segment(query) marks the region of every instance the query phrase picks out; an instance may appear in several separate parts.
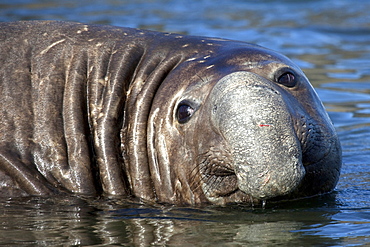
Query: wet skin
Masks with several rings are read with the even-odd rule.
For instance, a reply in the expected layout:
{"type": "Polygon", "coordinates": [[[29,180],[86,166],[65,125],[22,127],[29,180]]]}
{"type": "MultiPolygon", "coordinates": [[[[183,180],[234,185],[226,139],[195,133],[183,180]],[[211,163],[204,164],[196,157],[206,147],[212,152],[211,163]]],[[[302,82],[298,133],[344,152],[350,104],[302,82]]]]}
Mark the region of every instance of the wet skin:
{"type": "Polygon", "coordinates": [[[330,192],[338,181],[341,165],[341,147],[333,126],[320,100],[302,71],[285,56],[259,46],[243,42],[212,38],[187,36],[125,28],[74,23],[33,21],[35,22],[0,23],[0,106],[0,170],[1,194],[5,196],[46,195],[62,193],[73,193],[85,195],[134,196],[147,201],[177,204],[221,204],[237,202],[249,204],[284,196],[301,197],[330,192]]]}

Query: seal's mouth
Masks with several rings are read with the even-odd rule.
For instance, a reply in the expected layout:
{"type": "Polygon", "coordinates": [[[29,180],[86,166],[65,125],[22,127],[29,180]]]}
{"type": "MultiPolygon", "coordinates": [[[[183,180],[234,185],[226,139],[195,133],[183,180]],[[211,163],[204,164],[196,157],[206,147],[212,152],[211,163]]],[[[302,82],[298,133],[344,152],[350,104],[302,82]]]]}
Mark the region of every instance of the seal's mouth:
{"type": "MultiPolygon", "coordinates": [[[[238,178],[233,164],[227,154],[220,155],[221,151],[217,151],[213,150],[202,156],[201,162],[198,165],[203,184],[203,190],[207,197],[218,198],[224,198],[225,201],[236,202],[234,200],[241,202],[246,200],[249,201],[251,197],[239,187],[238,178]]],[[[315,173],[315,170],[321,170],[321,166],[326,162],[332,151],[332,147],[326,149],[321,155],[312,157],[306,154],[302,154],[302,164],[308,175],[309,174],[315,173]]],[[[289,197],[301,197],[299,191],[302,189],[299,183],[295,189],[292,188],[290,192],[285,195],[289,197]]],[[[271,199],[284,197],[284,195],[278,195],[276,197],[266,198],[267,199],[271,199]]],[[[265,200],[262,198],[253,198],[256,200],[265,200]]]]}
{"type": "MultiPolygon", "coordinates": [[[[266,198],[262,197],[255,197],[250,193],[242,189],[239,185],[245,183],[238,180],[240,179],[234,167],[235,166],[228,155],[224,153],[220,155],[221,151],[217,151],[213,150],[203,154],[201,159],[199,161],[198,166],[202,182],[202,189],[207,198],[223,198],[222,200],[230,202],[239,202],[250,201],[252,197],[255,200],[263,200],[275,197],[267,196],[266,198]]],[[[267,184],[271,174],[261,174],[260,177],[265,176],[266,182],[267,184]]],[[[287,193],[295,188],[289,188],[286,189],[287,193]]],[[[275,196],[282,196],[282,194],[278,191],[275,196]]],[[[245,166],[252,166],[249,164],[245,164],[245,166]]],[[[270,192],[274,194],[275,192],[270,192]]]]}
{"type": "Polygon", "coordinates": [[[213,152],[210,152],[202,156],[201,162],[199,162],[199,168],[202,179],[203,185],[203,190],[207,197],[227,197],[231,195],[239,190],[238,185],[237,176],[231,162],[229,162],[228,155],[223,155],[219,156],[213,152]]]}

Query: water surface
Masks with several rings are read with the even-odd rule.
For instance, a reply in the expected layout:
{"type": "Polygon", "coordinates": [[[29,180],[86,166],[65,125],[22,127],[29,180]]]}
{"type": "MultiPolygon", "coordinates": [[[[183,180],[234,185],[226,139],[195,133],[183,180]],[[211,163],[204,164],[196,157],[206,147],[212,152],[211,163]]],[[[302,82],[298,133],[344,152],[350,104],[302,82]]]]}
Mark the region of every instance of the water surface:
{"type": "Polygon", "coordinates": [[[363,1],[359,4],[349,0],[307,0],[303,1],[283,0],[279,1],[225,0],[218,1],[196,0],[181,1],[177,0],[124,1],[116,0],[64,0],[14,0],[10,2],[0,1],[0,21],[43,19],[65,20],[133,27],[195,35],[213,36],[246,41],[259,44],[278,51],[290,57],[303,69],[316,89],[336,127],[342,143],[344,163],[340,180],[334,193],[325,196],[277,204],[268,201],[265,208],[236,206],[222,207],[189,208],[143,204],[120,200],[81,198],[74,197],[9,199],[0,203],[0,245],[109,245],[146,246],[150,245],[223,246],[253,245],[266,246],[279,244],[293,246],[352,246],[370,244],[370,10],[370,1],[363,1]]]}

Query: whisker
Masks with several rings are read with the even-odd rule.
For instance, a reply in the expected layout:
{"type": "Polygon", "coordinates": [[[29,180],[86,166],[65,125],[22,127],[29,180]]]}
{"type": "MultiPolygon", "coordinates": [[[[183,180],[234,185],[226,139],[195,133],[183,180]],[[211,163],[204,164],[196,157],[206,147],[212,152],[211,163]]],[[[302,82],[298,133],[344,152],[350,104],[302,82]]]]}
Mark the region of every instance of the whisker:
{"type": "MultiPolygon", "coordinates": [[[[191,171],[189,176],[191,181],[189,184],[192,191],[201,190],[203,194],[210,196],[217,196],[228,193],[228,189],[223,186],[223,182],[231,180],[224,180],[226,179],[230,179],[230,176],[235,174],[230,162],[230,158],[231,156],[228,150],[221,150],[212,146],[208,151],[198,155],[196,161],[197,163],[191,171]]],[[[230,192],[235,191],[235,189],[231,188],[230,192]]]]}

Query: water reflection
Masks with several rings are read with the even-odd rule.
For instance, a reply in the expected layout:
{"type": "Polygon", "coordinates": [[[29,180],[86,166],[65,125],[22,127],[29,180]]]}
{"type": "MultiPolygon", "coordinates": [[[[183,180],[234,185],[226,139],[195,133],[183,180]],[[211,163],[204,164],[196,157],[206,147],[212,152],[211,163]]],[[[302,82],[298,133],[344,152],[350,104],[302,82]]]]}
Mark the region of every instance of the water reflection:
{"type": "MultiPolygon", "coordinates": [[[[322,225],[330,224],[335,211],[328,211],[324,213],[320,210],[307,211],[303,212],[296,209],[278,209],[275,204],[269,209],[256,209],[244,208],[237,206],[233,207],[196,209],[197,208],[183,208],[157,205],[151,206],[123,201],[102,200],[92,201],[74,197],[48,199],[38,198],[15,200],[10,200],[0,204],[1,215],[0,244],[30,245],[34,244],[43,245],[108,245],[118,244],[140,246],[148,246],[181,245],[198,246],[203,244],[212,245],[220,245],[224,243],[245,244],[288,244],[300,241],[303,236],[301,230],[311,226],[312,222],[318,222],[322,225]]],[[[297,207],[302,206],[298,202],[297,207]]]]}

